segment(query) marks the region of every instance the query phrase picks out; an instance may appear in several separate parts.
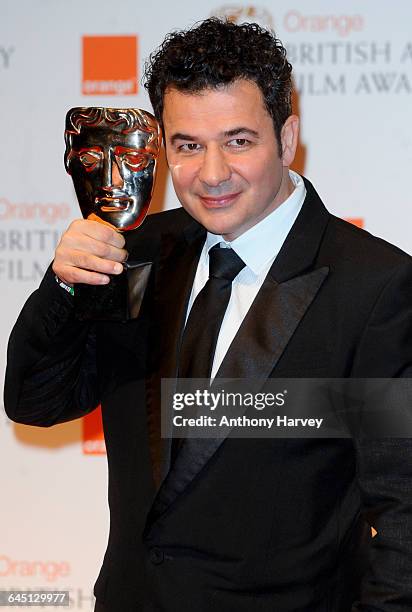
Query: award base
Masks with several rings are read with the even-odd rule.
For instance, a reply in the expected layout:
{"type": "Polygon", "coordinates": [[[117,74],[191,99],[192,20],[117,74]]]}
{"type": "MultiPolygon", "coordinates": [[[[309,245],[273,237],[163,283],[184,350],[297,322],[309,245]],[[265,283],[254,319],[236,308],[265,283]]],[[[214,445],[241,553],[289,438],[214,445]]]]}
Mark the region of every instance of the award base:
{"type": "Polygon", "coordinates": [[[109,285],[100,285],[74,284],[74,307],[76,319],[81,321],[94,320],[119,321],[124,322],[138,317],[151,270],[152,262],[136,263],[127,261],[124,265],[124,272],[119,275],[112,275],[109,285]]]}

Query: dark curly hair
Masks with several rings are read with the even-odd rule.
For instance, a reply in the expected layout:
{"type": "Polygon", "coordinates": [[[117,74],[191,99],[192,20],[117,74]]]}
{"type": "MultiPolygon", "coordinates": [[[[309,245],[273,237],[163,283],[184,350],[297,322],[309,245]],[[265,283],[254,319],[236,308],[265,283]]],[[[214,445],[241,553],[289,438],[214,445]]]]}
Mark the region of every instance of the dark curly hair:
{"type": "Polygon", "coordinates": [[[211,17],[185,31],[175,31],[167,35],[161,46],[152,53],[145,65],[144,86],[148,91],[155,115],[162,126],[163,102],[166,89],[172,87],[180,91],[196,93],[208,88],[214,88],[231,83],[239,79],[247,79],[256,83],[262,92],[266,108],[272,118],[276,135],[280,145],[280,132],[285,121],[292,111],[291,104],[291,95],[292,87],[291,74],[292,68],[286,57],[286,51],[279,40],[269,31],[262,28],[257,23],[246,23],[239,25],[211,17]]]}

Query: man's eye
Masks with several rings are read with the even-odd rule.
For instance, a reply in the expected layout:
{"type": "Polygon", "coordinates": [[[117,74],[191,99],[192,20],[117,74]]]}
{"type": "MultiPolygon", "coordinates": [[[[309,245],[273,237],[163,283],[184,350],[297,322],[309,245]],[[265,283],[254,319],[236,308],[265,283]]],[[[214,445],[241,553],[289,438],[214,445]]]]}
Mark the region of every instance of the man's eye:
{"type": "Polygon", "coordinates": [[[246,139],[242,138],[237,138],[228,142],[228,145],[232,147],[239,148],[247,146],[247,145],[251,142],[246,139]]]}
{"type": "Polygon", "coordinates": [[[79,155],[79,158],[81,162],[85,168],[90,169],[94,167],[100,160],[100,155],[97,153],[91,152],[87,152],[79,155]]]}
{"type": "Polygon", "coordinates": [[[184,144],[179,146],[178,148],[180,151],[187,152],[193,152],[199,150],[200,146],[198,143],[186,143],[184,144]]]}
{"type": "Polygon", "coordinates": [[[134,171],[142,170],[147,166],[149,162],[149,158],[147,156],[141,155],[137,153],[128,153],[121,156],[121,161],[127,166],[134,171]]]}

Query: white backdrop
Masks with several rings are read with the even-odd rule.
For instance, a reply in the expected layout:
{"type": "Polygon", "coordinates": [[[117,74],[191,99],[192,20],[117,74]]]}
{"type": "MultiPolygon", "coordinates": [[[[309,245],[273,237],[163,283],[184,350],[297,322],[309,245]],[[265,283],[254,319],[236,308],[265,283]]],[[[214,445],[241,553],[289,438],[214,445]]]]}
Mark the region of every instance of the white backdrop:
{"type": "MultiPolygon", "coordinates": [[[[74,192],[63,166],[63,133],[65,112],[72,106],[136,106],[151,109],[140,82],[143,61],[171,29],[183,28],[213,14],[226,13],[239,22],[255,20],[274,28],[286,47],[295,69],[296,107],[302,119],[301,144],[295,168],[312,180],[332,213],[351,219],[410,252],[412,140],[412,4],[398,0],[387,2],[343,0],[294,0],[261,0],[255,5],[244,3],[226,5],[214,0],[195,3],[190,0],[146,2],[131,0],[88,2],[81,0],[0,0],[0,279],[1,285],[0,352],[0,376],[3,381],[7,336],[27,295],[36,288],[62,231],[79,212],[74,192]]],[[[0,413],[1,482],[0,588],[36,589],[40,587],[70,589],[73,610],[92,610],[92,586],[103,556],[108,532],[106,461],[98,423],[95,435],[84,431],[97,425],[79,421],[47,430],[14,425],[0,413]]],[[[153,209],[177,206],[164,164],[156,189],[153,209]]]]}

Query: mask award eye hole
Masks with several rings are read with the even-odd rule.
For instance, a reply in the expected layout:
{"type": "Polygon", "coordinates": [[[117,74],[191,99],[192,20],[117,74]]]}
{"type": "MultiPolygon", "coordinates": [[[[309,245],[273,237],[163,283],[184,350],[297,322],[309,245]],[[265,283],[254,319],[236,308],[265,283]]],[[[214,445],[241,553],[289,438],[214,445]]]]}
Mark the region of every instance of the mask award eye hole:
{"type": "Polygon", "coordinates": [[[150,160],[148,156],[137,153],[126,153],[121,156],[122,161],[127,167],[135,172],[143,170],[148,165],[150,160]]]}
{"type": "Polygon", "coordinates": [[[100,156],[97,154],[99,153],[92,152],[85,152],[81,154],[80,153],[79,158],[81,162],[86,169],[93,169],[100,160],[100,156]]]}

